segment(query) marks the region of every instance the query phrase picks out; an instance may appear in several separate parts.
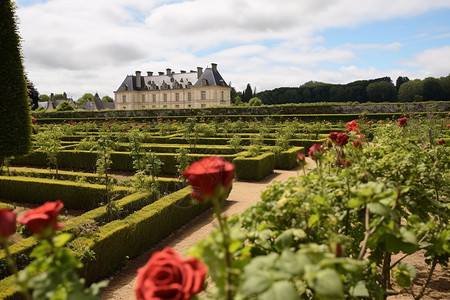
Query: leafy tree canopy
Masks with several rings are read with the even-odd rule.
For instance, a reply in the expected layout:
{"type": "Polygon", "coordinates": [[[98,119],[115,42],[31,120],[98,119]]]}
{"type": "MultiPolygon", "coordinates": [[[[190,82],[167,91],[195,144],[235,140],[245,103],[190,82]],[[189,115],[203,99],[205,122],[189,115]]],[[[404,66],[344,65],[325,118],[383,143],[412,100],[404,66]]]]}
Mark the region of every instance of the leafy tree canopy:
{"type": "Polygon", "coordinates": [[[114,102],[114,99],[111,97],[107,95],[104,96],[100,99],[105,102],[114,102]]]}
{"type": "Polygon", "coordinates": [[[91,93],[86,93],[76,101],[76,103],[77,107],[81,107],[85,105],[86,103],[90,101],[94,101],[94,95],[91,93]]]}

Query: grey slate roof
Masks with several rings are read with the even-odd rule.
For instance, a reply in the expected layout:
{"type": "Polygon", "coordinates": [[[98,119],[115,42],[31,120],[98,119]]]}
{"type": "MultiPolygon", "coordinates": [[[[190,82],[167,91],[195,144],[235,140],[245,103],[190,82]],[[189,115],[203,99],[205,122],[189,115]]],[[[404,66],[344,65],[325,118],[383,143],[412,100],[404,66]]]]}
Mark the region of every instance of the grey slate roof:
{"type": "Polygon", "coordinates": [[[206,68],[205,70],[198,80],[194,85],[196,87],[207,85],[210,86],[219,86],[228,87],[228,86],[218,71],[212,68],[206,68]],[[205,80],[207,81],[205,83],[204,79],[205,80]]]}
{"type": "Polygon", "coordinates": [[[166,73],[149,76],[141,75],[141,88],[137,88],[136,81],[137,75],[127,75],[123,82],[119,87],[116,92],[131,90],[131,91],[156,90],[183,89],[193,86],[197,87],[206,85],[211,86],[219,86],[228,87],[228,86],[218,71],[216,67],[212,68],[206,68],[199,79],[197,71],[175,73],[168,69],[166,73]]]}

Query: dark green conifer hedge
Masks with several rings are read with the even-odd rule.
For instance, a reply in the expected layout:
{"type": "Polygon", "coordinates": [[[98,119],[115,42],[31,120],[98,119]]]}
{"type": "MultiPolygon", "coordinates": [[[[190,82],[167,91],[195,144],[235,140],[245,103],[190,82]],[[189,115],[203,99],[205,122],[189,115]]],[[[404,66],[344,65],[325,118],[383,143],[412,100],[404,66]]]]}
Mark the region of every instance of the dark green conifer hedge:
{"type": "Polygon", "coordinates": [[[27,93],[27,87],[24,75],[20,44],[20,39],[16,25],[15,6],[10,0],[0,1],[0,105],[0,164],[5,157],[24,155],[28,153],[31,147],[31,123],[29,109],[30,111],[27,93]]]}

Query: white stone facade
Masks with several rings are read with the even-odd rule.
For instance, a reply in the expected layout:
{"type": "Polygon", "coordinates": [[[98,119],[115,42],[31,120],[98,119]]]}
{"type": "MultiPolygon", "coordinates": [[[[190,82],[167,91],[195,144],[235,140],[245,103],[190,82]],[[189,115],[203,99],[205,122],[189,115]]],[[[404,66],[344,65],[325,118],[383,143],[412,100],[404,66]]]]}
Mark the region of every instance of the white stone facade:
{"type": "Polygon", "coordinates": [[[171,69],[167,69],[165,74],[162,72],[154,76],[152,72],[148,72],[146,76],[141,76],[141,72],[137,70],[136,75],[128,75],[115,93],[115,109],[145,109],[168,108],[172,109],[203,108],[215,106],[230,106],[230,88],[225,82],[217,70],[217,65],[213,63],[211,68],[206,68],[204,72],[202,68],[197,68],[197,71],[174,73],[171,69]]]}

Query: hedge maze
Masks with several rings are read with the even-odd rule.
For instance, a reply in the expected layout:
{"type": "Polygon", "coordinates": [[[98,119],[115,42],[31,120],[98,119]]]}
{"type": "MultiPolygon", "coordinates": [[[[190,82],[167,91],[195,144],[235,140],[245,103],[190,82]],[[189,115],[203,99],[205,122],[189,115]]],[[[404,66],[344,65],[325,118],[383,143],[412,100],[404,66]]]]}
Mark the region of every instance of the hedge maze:
{"type": "MultiPolygon", "coordinates": [[[[76,212],[64,217],[65,226],[62,230],[73,235],[69,247],[85,266],[79,272],[89,282],[97,281],[107,276],[124,264],[127,259],[138,255],[200,213],[208,209],[208,205],[195,203],[190,196],[191,191],[180,174],[192,162],[207,156],[220,156],[235,164],[235,180],[256,181],[261,180],[276,169],[291,169],[297,166],[297,152],[305,153],[313,143],[322,143],[331,131],[345,131],[346,120],[341,114],[341,121],[324,121],[306,122],[296,116],[274,116],[237,118],[219,117],[152,118],[128,119],[82,119],[58,120],[57,124],[44,120],[33,120],[33,150],[28,156],[7,158],[0,170],[0,207],[33,207],[48,201],[62,200],[65,208],[76,212]]],[[[28,255],[37,242],[25,229],[16,234],[10,249],[21,269],[29,262],[28,255]]],[[[11,285],[12,278],[7,266],[4,253],[0,251],[0,298],[12,299],[16,296],[11,285]]],[[[359,125],[370,133],[371,126],[376,126],[376,122],[369,121],[366,116],[360,116],[359,125]]]]}

